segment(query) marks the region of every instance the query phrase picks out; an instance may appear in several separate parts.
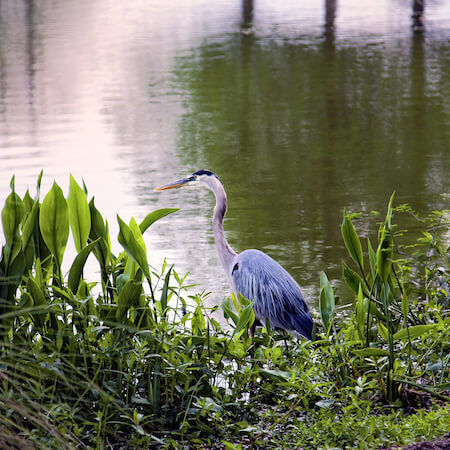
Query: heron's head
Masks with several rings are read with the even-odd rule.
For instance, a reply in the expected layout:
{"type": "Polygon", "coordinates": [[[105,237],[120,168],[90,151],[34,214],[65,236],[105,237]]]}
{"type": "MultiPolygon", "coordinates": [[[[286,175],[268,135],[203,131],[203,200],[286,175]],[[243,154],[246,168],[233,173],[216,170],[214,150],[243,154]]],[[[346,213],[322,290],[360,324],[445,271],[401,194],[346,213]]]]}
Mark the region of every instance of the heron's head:
{"type": "Polygon", "coordinates": [[[183,187],[188,186],[193,186],[204,185],[212,190],[214,184],[220,183],[219,178],[212,172],[208,170],[200,170],[187,177],[168,184],[160,186],[154,189],[155,191],[159,191],[183,187]]]}

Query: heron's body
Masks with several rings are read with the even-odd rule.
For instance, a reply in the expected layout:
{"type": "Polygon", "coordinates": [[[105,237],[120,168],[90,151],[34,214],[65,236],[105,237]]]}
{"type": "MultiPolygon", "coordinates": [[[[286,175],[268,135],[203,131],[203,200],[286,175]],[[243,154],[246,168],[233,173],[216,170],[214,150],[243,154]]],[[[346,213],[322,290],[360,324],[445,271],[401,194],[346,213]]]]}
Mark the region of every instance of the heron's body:
{"type": "Polygon", "coordinates": [[[227,207],[226,194],[222,184],[217,176],[210,171],[200,170],[187,178],[156,189],[161,190],[202,183],[215,193],[216,201],[213,216],[213,228],[216,246],[220,260],[235,294],[239,293],[251,300],[256,299],[253,307],[256,318],[263,324],[268,320],[271,326],[292,332],[296,332],[309,339],[312,337],[313,322],[302,292],[300,286],[286,270],[273,259],[261,251],[252,249],[236,254],[229,245],[224,234],[223,220],[227,207]]]}
{"type": "Polygon", "coordinates": [[[289,331],[295,331],[311,340],[313,322],[300,287],[290,274],[276,261],[259,250],[251,249],[238,254],[231,275],[232,284],[235,294],[240,293],[248,299],[256,299],[253,308],[256,317],[263,325],[267,317],[271,326],[289,331]]]}

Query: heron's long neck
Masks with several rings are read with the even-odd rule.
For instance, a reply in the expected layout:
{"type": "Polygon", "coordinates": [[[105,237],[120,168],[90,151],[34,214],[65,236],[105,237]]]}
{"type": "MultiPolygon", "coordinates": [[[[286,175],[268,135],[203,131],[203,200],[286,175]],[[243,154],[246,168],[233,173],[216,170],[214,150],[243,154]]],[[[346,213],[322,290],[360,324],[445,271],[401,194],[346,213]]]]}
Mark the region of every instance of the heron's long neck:
{"type": "Polygon", "coordinates": [[[229,245],[226,239],[223,226],[223,219],[227,209],[227,200],[225,191],[221,185],[218,185],[213,191],[216,198],[216,205],[213,214],[213,229],[216,246],[222,265],[228,276],[231,274],[231,265],[236,255],[236,254],[229,245]]]}

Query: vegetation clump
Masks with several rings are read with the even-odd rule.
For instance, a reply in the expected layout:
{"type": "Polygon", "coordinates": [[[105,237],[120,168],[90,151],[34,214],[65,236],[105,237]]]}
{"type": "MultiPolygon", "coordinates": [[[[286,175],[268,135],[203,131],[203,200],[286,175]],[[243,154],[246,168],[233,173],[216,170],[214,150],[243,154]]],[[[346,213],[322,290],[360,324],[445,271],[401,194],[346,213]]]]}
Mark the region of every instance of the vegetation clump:
{"type": "MultiPolygon", "coordinates": [[[[438,212],[418,221],[423,231],[419,238],[401,245],[406,232],[398,230],[393,223],[392,197],[384,220],[380,225],[375,245],[367,238],[366,253],[352,222],[356,219],[345,211],[342,226],[343,238],[354,268],[343,263],[343,278],[356,297],[353,310],[344,321],[335,321],[335,292],[325,273],[321,273],[318,323],[315,341],[299,341],[264,327],[251,339],[248,331],[254,320],[251,301],[243,298],[224,299],[221,308],[229,326],[222,326],[214,314],[218,307],[205,307],[206,294],[188,295],[187,279],[165,263],[159,271],[149,266],[143,234],[155,221],[177,210],[167,208],[152,212],[139,224],[133,219],[127,224],[118,216],[119,232],[118,241],[124,250],[118,255],[112,253],[108,224],[87,195],[71,176],[67,200],[56,183],[40,202],[40,175],[34,199],[28,191],[22,199],[15,191],[13,179],[2,213],[4,241],[0,262],[0,442],[1,446],[30,448],[34,446],[53,448],[93,447],[218,448],[304,448],[337,447],[367,448],[396,446],[443,436],[449,432],[449,324],[448,249],[443,237],[448,227],[448,211],[438,212]],[[77,253],[66,274],[61,270],[70,229],[77,253]],[[98,280],[84,277],[86,260],[93,254],[99,265],[98,280]]],[[[408,214],[414,211],[404,205],[395,210],[408,214]]]]}

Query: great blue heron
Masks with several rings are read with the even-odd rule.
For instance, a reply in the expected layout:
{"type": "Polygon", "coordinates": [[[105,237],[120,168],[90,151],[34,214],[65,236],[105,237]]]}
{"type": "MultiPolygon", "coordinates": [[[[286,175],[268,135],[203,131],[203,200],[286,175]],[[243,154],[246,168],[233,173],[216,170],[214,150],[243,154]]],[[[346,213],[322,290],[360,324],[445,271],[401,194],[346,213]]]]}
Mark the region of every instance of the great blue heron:
{"type": "Polygon", "coordinates": [[[159,191],[193,185],[203,185],[210,189],[215,194],[216,200],[212,222],[215,241],[220,260],[236,296],[239,293],[250,300],[255,299],[253,307],[256,318],[263,324],[268,320],[271,327],[298,333],[307,338],[312,340],[313,321],[300,286],[286,270],[273,259],[261,251],[253,249],[246,250],[239,254],[235,253],[226,240],[223,227],[223,219],[227,209],[227,197],[223,186],[220,180],[213,172],[206,170],[199,170],[188,177],[159,187],[154,190],[159,191]]]}

